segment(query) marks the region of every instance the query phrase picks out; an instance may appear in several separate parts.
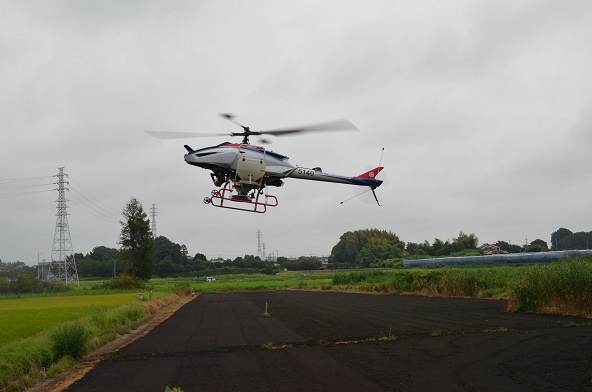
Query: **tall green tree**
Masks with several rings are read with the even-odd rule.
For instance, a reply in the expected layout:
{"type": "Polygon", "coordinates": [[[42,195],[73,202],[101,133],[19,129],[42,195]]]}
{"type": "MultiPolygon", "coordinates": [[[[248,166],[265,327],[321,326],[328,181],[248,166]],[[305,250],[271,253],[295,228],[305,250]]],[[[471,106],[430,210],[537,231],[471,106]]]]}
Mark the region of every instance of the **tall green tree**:
{"type": "Polygon", "coordinates": [[[558,230],[552,233],[551,238],[551,242],[552,250],[566,250],[570,248],[567,243],[569,238],[573,235],[573,232],[568,229],[564,228],[559,228],[558,230]]]}
{"type": "Polygon", "coordinates": [[[154,239],[154,244],[153,255],[155,266],[156,275],[163,277],[173,276],[175,274],[184,272],[187,266],[187,258],[183,256],[183,246],[180,245],[171,241],[167,238],[163,236],[160,236],[154,239]]]}
{"type": "Polygon", "coordinates": [[[140,202],[136,199],[133,196],[126,205],[122,213],[124,220],[120,221],[122,227],[120,237],[121,253],[126,264],[125,269],[126,273],[137,277],[146,280],[150,279],[154,270],[153,249],[154,243],[150,227],[150,222],[140,202]]]}
{"type": "MultiPolygon", "coordinates": [[[[384,254],[377,257],[387,257],[383,249],[387,245],[395,247],[401,250],[401,255],[406,243],[401,241],[397,235],[389,231],[376,229],[364,229],[345,233],[340,237],[340,241],[333,247],[330,258],[331,263],[345,263],[366,264],[369,259],[371,253],[374,257],[378,254],[384,254]],[[366,245],[369,245],[368,249],[363,257],[358,258],[359,254],[366,245]],[[369,248],[373,248],[371,252],[369,248]]],[[[392,250],[386,253],[391,254],[393,248],[388,248],[392,250]]]]}
{"type": "Polygon", "coordinates": [[[457,238],[453,238],[453,246],[457,252],[465,250],[477,249],[478,243],[478,239],[474,233],[466,234],[461,231],[457,238]]]}

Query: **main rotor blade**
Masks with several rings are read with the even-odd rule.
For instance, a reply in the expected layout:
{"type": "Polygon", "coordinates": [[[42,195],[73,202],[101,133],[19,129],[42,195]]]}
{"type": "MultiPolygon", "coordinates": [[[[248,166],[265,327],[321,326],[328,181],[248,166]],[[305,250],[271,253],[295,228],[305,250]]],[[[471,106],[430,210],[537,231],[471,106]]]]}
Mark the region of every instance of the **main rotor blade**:
{"type": "Polygon", "coordinates": [[[322,131],[354,130],[357,130],[358,128],[348,120],[339,120],[335,121],[294,128],[290,128],[277,130],[261,131],[257,134],[269,134],[279,136],[295,133],[322,131]]]}
{"type": "Polygon", "coordinates": [[[188,138],[201,137],[224,136],[233,136],[229,133],[203,133],[181,132],[173,132],[155,131],[145,130],[146,133],[156,138],[161,139],[177,139],[188,138]]]}

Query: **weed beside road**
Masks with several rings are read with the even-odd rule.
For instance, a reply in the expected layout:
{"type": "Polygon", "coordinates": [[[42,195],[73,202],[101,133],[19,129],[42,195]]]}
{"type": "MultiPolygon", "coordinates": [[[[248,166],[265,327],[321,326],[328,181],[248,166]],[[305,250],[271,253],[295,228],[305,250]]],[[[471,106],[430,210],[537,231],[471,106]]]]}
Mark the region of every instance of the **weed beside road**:
{"type": "Polygon", "coordinates": [[[498,265],[455,267],[446,267],[437,269],[387,270],[360,271],[336,273],[333,279],[333,290],[379,292],[394,294],[412,294],[442,296],[456,296],[482,298],[504,298],[509,300],[509,310],[557,313],[589,317],[592,316],[592,257],[579,257],[560,262],[541,264],[515,265],[498,265]]]}

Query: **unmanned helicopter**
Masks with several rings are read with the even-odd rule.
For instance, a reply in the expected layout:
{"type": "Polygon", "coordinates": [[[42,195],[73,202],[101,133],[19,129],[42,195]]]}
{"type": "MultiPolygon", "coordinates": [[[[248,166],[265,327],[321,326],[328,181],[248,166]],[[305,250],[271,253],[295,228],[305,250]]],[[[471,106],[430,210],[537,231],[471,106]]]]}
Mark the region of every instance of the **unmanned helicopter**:
{"type": "MultiPolygon", "coordinates": [[[[186,163],[211,171],[210,175],[214,184],[218,189],[212,190],[211,195],[204,198],[204,203],[217,207],[265,214],[267,207],[274,207],[278,205],[277,197],[267,193],[268,186],[281,187],[286,178],[290,178],[346,184],[368,187],[372,192],[376,201],[380,207],[375,191],[384,181],[375,178],[384,167],[380,166],[356,176],[345,176],[323,172],[320,167],[308,168],[295,166],[290,163],[287,156],[250,144],[249,138],[253,136],[268,135],[279,136],[307,132],[345,130],[357,129],[350,121],[342,120],[295,128],[261,131],[251,131],[250,128],[237,122],[232,114],[221,114],[224,118],[233,122],[242,128],[243,132],[221,133],[203,133],[144,131],[157,138],[164,139],[215,136],[242,136],[242,143],[225,142],[220,144],[195,150],[188,145],[184,145],[187,152],[184,156],[186,163]]],[[[269,143],[269,140],[261,139],[260,143],[269,143]]]]}

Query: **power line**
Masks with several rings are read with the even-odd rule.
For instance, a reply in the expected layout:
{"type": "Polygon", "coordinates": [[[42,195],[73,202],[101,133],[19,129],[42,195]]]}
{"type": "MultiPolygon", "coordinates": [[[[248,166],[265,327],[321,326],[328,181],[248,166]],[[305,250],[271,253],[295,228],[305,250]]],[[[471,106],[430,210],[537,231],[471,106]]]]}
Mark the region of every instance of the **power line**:
{"type": "Polygon", "coordinates": [[[4,195],[0,195],[0,198],[5,198],[22,196],[27,195],[43,193],[49,192],[53,192],[55,190],[51,189],[47,189],[49,190],[36,191],[26,192],[21,192],[8,194],[4,195]]]}
{"type": "Polygon", "coordinates": [[[85,211],[98,218],[111,223],[118,223],[118,220],[112,218],[94,210],[93,208],[81,202],[78,199],[74,200],[71,199],[67,201],[69,201],[73,203],[85,211]]]}
{"type": "Polygon", "coordinates": [[[116,210],[105,204],[95,197],[89,192],[82,187],[83,186],[70,177],[71,181],[79,188],[82,192],[75,188],[76,189],[72,189],[77,192],[88,201],[106,214],[120,218],[121,212],[116,210]],[[88,197],[89,195],[90,199],[82,194],[83,191],[88,197]]]}
{"type": "Polygon", "coordinates": [[[19,182],[29,181],[41,179],[53,179],[53,176],[44,176],[40,177],[33,177],[19,178],[3,180],[0,180],[0,184],[8,183],[19,182]]]}
{"type": "Polygon", "coordinates": [[[40,184],[21,185],[17,185],[8,187],[0,187],[0,191],[8,190],[25,189],[34,188],[44,186],[54,185],[54,183],[44,183],[40,184]]]}
{"type": "Polygon", "coordinates": [[[83,195],[73,191],[69,194],[79,202],[74,204],[76,204],[92,214],[99,217],[112,222],[118,222],[118,218],[114,214],[110,212],[100,208],[101,207],[94,203],[83,195]]]}
{"type": "Polygon", "coordinates": [[[0,198],[18,197],[21,196],[49,192],[53,191],[54,182],[32,183],[27,183],[27,182],[51,179],[54,179],[50,176],[45,176],[41,177],[31,177],[0,180],[0,185],[5,185],[0,187],[0,198]],[[41,189],[35,190],[35,188],[48,188],[46,189],[41,189]]]}

